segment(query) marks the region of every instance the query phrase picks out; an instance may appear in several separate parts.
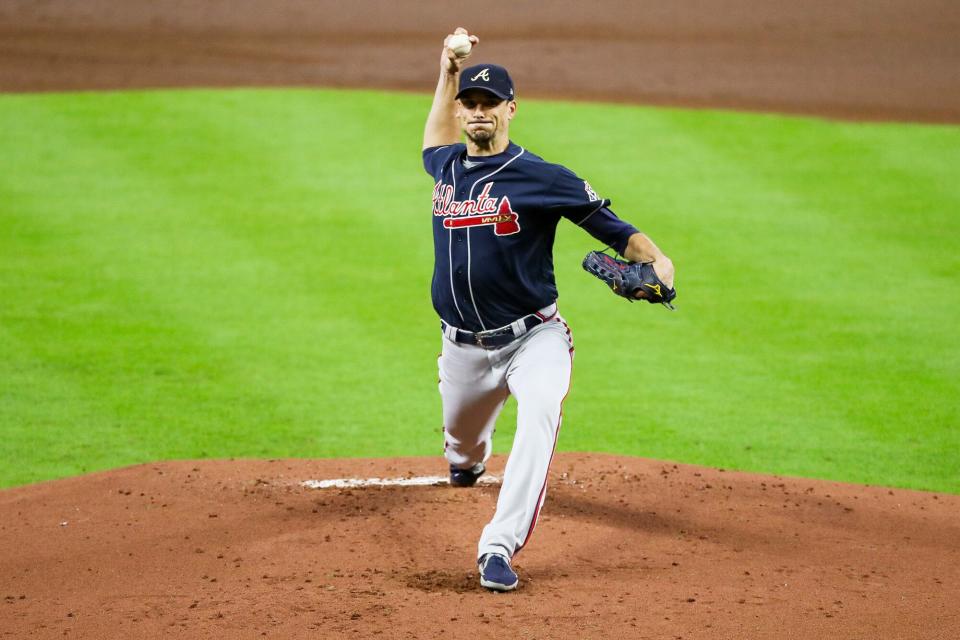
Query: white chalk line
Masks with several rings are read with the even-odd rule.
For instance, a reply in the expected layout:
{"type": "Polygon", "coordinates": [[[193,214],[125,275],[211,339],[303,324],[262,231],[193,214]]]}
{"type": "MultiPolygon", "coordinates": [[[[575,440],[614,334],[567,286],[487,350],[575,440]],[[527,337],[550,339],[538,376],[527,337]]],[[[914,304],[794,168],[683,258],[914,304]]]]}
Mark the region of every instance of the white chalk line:
{"type": "MultiPolygon", "coordinates": [[[[432,486],[449,484],[449,476],[416,476],[414,477],[384,478],[346,478],[322,480],[308,480],[301,482],[301,486],[314,489],[339,488],[354,488],[392,486],[432,486]]],[[[496,476],[482,476],[477,480],[477,484],[497,484],[501,483],[501,478],[496,476]]]]}

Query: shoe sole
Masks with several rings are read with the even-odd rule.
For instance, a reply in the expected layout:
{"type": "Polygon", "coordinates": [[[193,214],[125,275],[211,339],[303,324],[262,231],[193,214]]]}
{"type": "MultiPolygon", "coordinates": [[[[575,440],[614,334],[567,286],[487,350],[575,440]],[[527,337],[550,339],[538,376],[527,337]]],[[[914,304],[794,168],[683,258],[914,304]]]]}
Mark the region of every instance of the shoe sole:
{"type": "Polygon", "coordinates": [[[515,590],[519,584],[519,580],[515,581],[512,585],[508,585],[486,580],[481,576],[480,581],[482,587],[493,590],[505,592],[515,590]]]}

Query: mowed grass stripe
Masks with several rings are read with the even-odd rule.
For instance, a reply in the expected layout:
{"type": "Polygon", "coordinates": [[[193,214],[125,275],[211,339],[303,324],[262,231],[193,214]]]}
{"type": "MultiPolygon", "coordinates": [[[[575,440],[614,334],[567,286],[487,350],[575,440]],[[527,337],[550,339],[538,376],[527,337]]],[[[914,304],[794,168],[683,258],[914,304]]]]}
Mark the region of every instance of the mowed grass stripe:
{"type": "MultiPolygon", "coordinates": [[[[374,447],[395,448],[405,440],[391,427],[410,402],[406,393],[378,412],[377,404],[391,401],[395,370],[363,362],[388,355],[394,335],[387,305],[374,315],[369,308],[395,298],[393,272],[379,277],[370,249],[393,253],[396,235],[383,222],[387,207],[374,207],[369,193],[343,175],[323,178],[359,196],[348,208],[342,199],[325,200],[323,192],[306,202],[291,178],[293,194],[271,183],[273,174],[296,163],[248,152],[261,146],[238,135],[223,136],[208,121],[218,121],[233,104],[232,95],[207,105],[211,112],[184,116],[176,101],[148,101],[141,110],[124,103],[137,97],[120,95],[115,115],[99,119],[94,95],[90,129],[70,131],[83,109],[49,110],[41,119],[52,146],[69,139],[82,164],[96,166],[99,174],[122,177],[123,183],[109,186],[114,199],[106,203],[85,193],[83,180],[72,188],[70,177],[83,166],[47,165],[45,180],[65,178],[53,203],[40,188],[29,190],[40,202],[19,202],[20,223],[40,229],[62,219],[64,227],[52,232],[69,240],[51,245],[49,252],[73,255],[72,262],[48,276],[77,299],[58,297],[52,307],[70,308],[78,325],[62,336],[55,329],[24,323],[21,341],[34,340],[54,352],[40,355],[70,370],[78,364],[88,369],[80,377],[102,413],[86,423],[49,425],[100,442],[105,457],[116,456],[119,438],[100,429],[119,422],[141,446],[133,459],[211,455],[298,455],[322,442],[330,454],[359,454],[374,447]],[[84,350],[75,341],[92,330],[97,351],[84,350]],[[101,294],[103,314],[89,314],[85,306],[101,294]],[[125,341],[122,321],[141,330],[125,341]],[[162,335],[149,331],[155,323],[172,324],[162,335]],[[109,146],[96,143],[104,135],[113,137],[109,146]],[[169,173],[161,170],[164,163],[176,165],[169,173]],[[161,125],[153,132],[144,122],[161,125]],[[381,219],[368,221],[366,211],[381,219]]],[[[434,399],[432,354],[419,354],[427,372],[420,376],[424,406],[434,399]]],[[[286,123],[289,115],[266,104],[262,116],[286,123]]],[[[21,397],[30,405],[42,398],[21,397]]]]}
{"type": "MultiPolygon", "coordinates": [[[[794,325],[769,338],[777,354],[793,356],[796,382],[802,386],[800,397],[826,411],[828,420],[811,420],[812,425],[841,425],[840,429],[822,429],[817,444],[829,455],[830,448],[847,447],[862,467],[879,466],[887,474],[948,466],[957,472],[956,432],[930,426],[957,424],[957,409],[953,403],[930,400],[960,396],[957,379],[948,372],[957,368],[956,347],[943,327],[957,324],[955,284],[939,274],[956,262],[943,238],[956,237],[957,220],[948,229],[941,226],[945,210],[957,209],[957,197],[940,189],[951,164],[918,170],[903,162],[903,156],[882,153],[898,145],[896,136],[877,136],[884,128],[864,126],[864,136],[855,139],[846,128],[830,146],[826,161],[809,149],[786,158],[787,171],[769,172],[769,164],[777,159],[758,141],[768,141],[770,136],[752,136],[753,125],[734,126],[712,129],[700,137],[722,152],[732,149],[737,163],[762,191],[793,192],[797,210],[808,226],[794,238],[781,238],[785,246],[796,245],[797,258],[780,257],[779,277],[769,285],[794,291],[798,305],[787,314],[794,325]],[[921,284],[910,288],[908,301],[898,294],[900,274],[921,284]],[[821,273],[796,265],[824,264],[821,273]],[[947,235],[924,240],[934,229],[947,235]],[[924,344],[917,344],[917,336],[927,336],[924,344]],[[734,146],[731,140],[751,140],[734,146]],[[830,256],[846,256],[837,262],[830,256]]],[[[797,132],[786,128],[783,134],[795,139],[797,132]]],[[[945,146],[948,157],[958,151],[945,146]]],[[[807,428],[801,433],[816,441],[807,428]]],[[[918,128],[919,136],[930,132],[918,128]]],[[[836,125],[819,123],[825,129],[836,125]]]]}
{"type": "MultiPolygon", "coordinates": [[[[862,481],[897,483],[929,473],[928,481],[959,475],[956,403],[941,401],[957,395],[957,345],[945,327],[958,324],[957,282],[941,275],[956,268],[956,254],[944,251],[957,227],[943,227],[957,200],[957,191],[943,192],[960,145],[955,129],[844,124],[768,116],[660,111],[648,118],[648,126],[625,131],[619,114],[597,120],[609,126],[598,137],[619,138],[634,156],[611,159],[624,169],[606,174],[613,180],[600,191],[622,194],[620,211],[646,210],[648,216],[628,215],[658,238],[669,238],[681,270],[683,320],[682,333],[665,339],[661,322],[618,359],[646,367],[648,377],[670,376],[673,385],[662,398],[700,409],[699,420],[683,410],[606,423],[600,440],[610,452],[639,437],[654,457],[670,456],[679,446],[709,457],[713,464],[761,469],[779,451],[792,451],[779,468],[786,473],[806,474],[812,464],[833,465],[838,459],[862,481]],[[913,135],[932,142],[945,161],[912,169],[901,154],[886,155],[902,141],[913,144],[913,135]],[[890,267],[911,278],[909,301],[898,294],[890,267]],[[881,183],[871,189],[870,175],[877,174],[881,183]]],[[[613,383],[594,407],[579,406],[587,412],[623,403],[622,385],[613,383]]],[[[629,345],[637,327],[626,315],[609,337],[629,345]]],[[[563,142],[566,148],[590,148],[583,139],[563,142]]],[[[597,345],[580,350],[580,365],[597,345]]],[[[591,326],[610,316],[599,309],[591,326]]],[[[598,442],[591,431],[583,441],[598,442]]]]}
{"type": "MultiPolygon", "coordinates": [[[[21,342],[33,347],[76,387],[75,396],[100,410],[85,420],[52,425],[100,443],[101,457],[123,456],[124,435],[136,446],[132,460],[158,455],[193,456],[206,452],[195,447],[195,440],[212,442],[216,448],[246,415],[255,414],[269,427],[248,437],[262,436],[278,426],[270,406],[261,406],[260,389],[231,378],[235,363],[227,363],[217,346],[218,272],[211,264],[191,265],[191,256],[209,253],[244,283],[243,273],[258,270],[250,259],[238,260],[229,239],[194,224],[163,177],[147,176],[125,150],[91,144],[83,135],[73,135],[73,146],[95,161],[99,171],[108,176],[123,175],[124,184],[114,190],[131,203],[130,209],[100,209],[99,202],[80,191],[65,190],[55,212],[26,203],[25,210],[39,228],[50,224],[51,236],[69,239],[49,245],[51,255],[63,251],[72,257],[70,265],[53,265],[64,294],[56,299],[57,308],[64,310],[55,326],[36,326],[48,315],[42,312],[20,327],[21,342]],[[201,319],[207,334],[199,334],[183,312],[193,304],[196,312],[214,312],[201,319]],[[183,238],[177,244],[166,244],[163,235],[169,228],[183,238]],[[57,211],[71,211],[66,220],[57,220],[57,211]],[[73,271],[78,262],[86,268],[73,271]]],[[[55,134],[57,113],[52,113],[45,123],[55,134]]],[[[112,123],[121,134],[129,133],[122,122],[112,123]]],[[[89,137],[96,138],[100,131],[94,127],[89,137]]]]}
{"type": "MultiPolygon", "coordinates": [[[[941,177],[887,167],[872,151],[846,141],[859,129],[852,125],[769,117],[664,111],[664,116],[637,139],[669,139],[670,146],[637,161],[652,205],[664,184],[664,210],[670,211],[678,184],[670,175],[690,172],[672,160],[697,158],[700,175],[687,183],[694,197],[677,214],[689,218],[690,212],[701,212],[690,233],[669,230],[665,235],[696,242],[676,250],[685,267],[683,311],[698,316],[673,355],[653,344],[651,363],[689,357],[687,366],[662,366],[663,375],[688,375],[679,413],[687,425],[699,406],[701,418],[692,430],[678,423],[669,436],[708,452],[718,464],[726,457],[737,467],[748,457],[762,465],[778,449],[792,452],[779,469],[801,475],[814,459],[829,465],[840,459],[847,474],[867,482],[878,467],[892,482],[926,473],[925,469],[957,469],[956,404],[939,400],[957,396],[956,347],[944,327],[957,324],[956,281],[927,275],[950,267],[951,254],[940,252],[909,277],[919,281],[908,302],[899,297],[881,255],[910,263],[924,248],[903,249],[912,234],[865,234],[875,211],[912,229],[934,226],[957,196],[924,188],[941,177]],[[887,209],[872,196],[858,200],[843,179],[824,188],[818,174],[846,176],[846,182],[860,180],[874,170],[884,175],[887,209]],[[929,200],[922,207],[900,213],[896,207],[919,198],[929,200]],[[710,281],[705,289],[685,274],[707,274],[710,281]],[[835,153],[814,153],[811,137],[835,153]],[[848,200],[830,201],[832,187],[848,200]],[[740,429],[730,429],[730,420],[741,422],[740,429]],[[713,242],[710,233],[722,236],[722,242],[713,242]],[[918,344],[917,327],[925,339],[918,344]]],[[[886,147],[930,132],[924,128],[870,126],[864,130],[886,147]]],[[[646,446],[666,454],[677,445],[657,439],[646,446]]],[[[654,213],[650,219],[658,227],[674,223],[654,213]]],[[[936,135],[956,139],[955,131],[939,129],[936,135]]],[[[611,437],[612,446],[629,435],[625,431],[611,437]]],[[[673,418],[655,417],[659,423],[671,423],[673,418]]]]}
{"type": "MultiPolygon", "coordinates": [[[[4,432],[15,433],[0,456],[19,460],[0,481],[11,484],[147,459],[202,456],[434,455],[439,449],[439,403],[435,387],[436,323],[427,297],[432,258],[428,210],[431,181],[420,169],[418,147],[427,98],[379,93],[296,90],[163,92],[1,97],[0,114],[17,125],[0,135],[3,299],[3,378],[9,381],[0,406],[4,432]]],[[[574,326],[578,349],[574,388],[566,407],[561,449],[611,451],[729,467],[958,491],[956,404],[957,351],[944,327],[957,324],[956,260],[946,248],[958,192],[943,164],[956,159],[956,128],[830,123],[805,119],[533,102],[522,103],[514,138],[547,158],[567,163],[614,200],[614,208],[661,242],[680,266],[681,311],[673,315],[646,305],[621,305],[578,268],[582,254],[596,243],[568,224],[559,232],[556,263],[563,312],[574,326]],[[884,282],[874,256],[896,251],[924,264],[912,273],[918,304],[901,304],[877,294],[884,282]],[[824,294],[830,279],[847,299],[824,294]],[[834,260],[836,273],[817,268],[834,260]]],[[[515,408],[509,407],[499,425],[497,450],[508,449],[515,408]]]]}

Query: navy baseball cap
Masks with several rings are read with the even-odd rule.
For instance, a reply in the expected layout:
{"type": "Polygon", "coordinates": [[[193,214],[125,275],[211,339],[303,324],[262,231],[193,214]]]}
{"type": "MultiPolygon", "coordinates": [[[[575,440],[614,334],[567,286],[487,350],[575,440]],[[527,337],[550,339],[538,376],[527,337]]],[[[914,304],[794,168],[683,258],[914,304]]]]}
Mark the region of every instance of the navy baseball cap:
{"type": "Polygon", "coordinates": [[[461,70],[457,99],[466,91],[470,89],[483,89],[504,100],[514,100],[514,84],[507,70],[502,66],[491,64],[479,64],[461,70]]]}

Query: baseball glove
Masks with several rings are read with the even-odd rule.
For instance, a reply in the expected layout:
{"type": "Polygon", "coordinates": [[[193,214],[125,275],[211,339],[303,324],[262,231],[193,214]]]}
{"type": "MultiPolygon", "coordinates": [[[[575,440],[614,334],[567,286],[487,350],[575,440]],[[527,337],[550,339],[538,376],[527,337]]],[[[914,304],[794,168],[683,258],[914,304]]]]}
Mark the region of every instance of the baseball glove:
{"type": "Polygon", "coordinates": [[[661,281],[655,272],[651,263],[639,263],[623,261],[599,251],[590,251],[583,260],[584,269],[606,283],[614,293],[627,299],[632,302],[638,299],[646,299],[650,304],[659,303],[674,311],[671,301],[676,297],[676,291],[661,281]]]}

